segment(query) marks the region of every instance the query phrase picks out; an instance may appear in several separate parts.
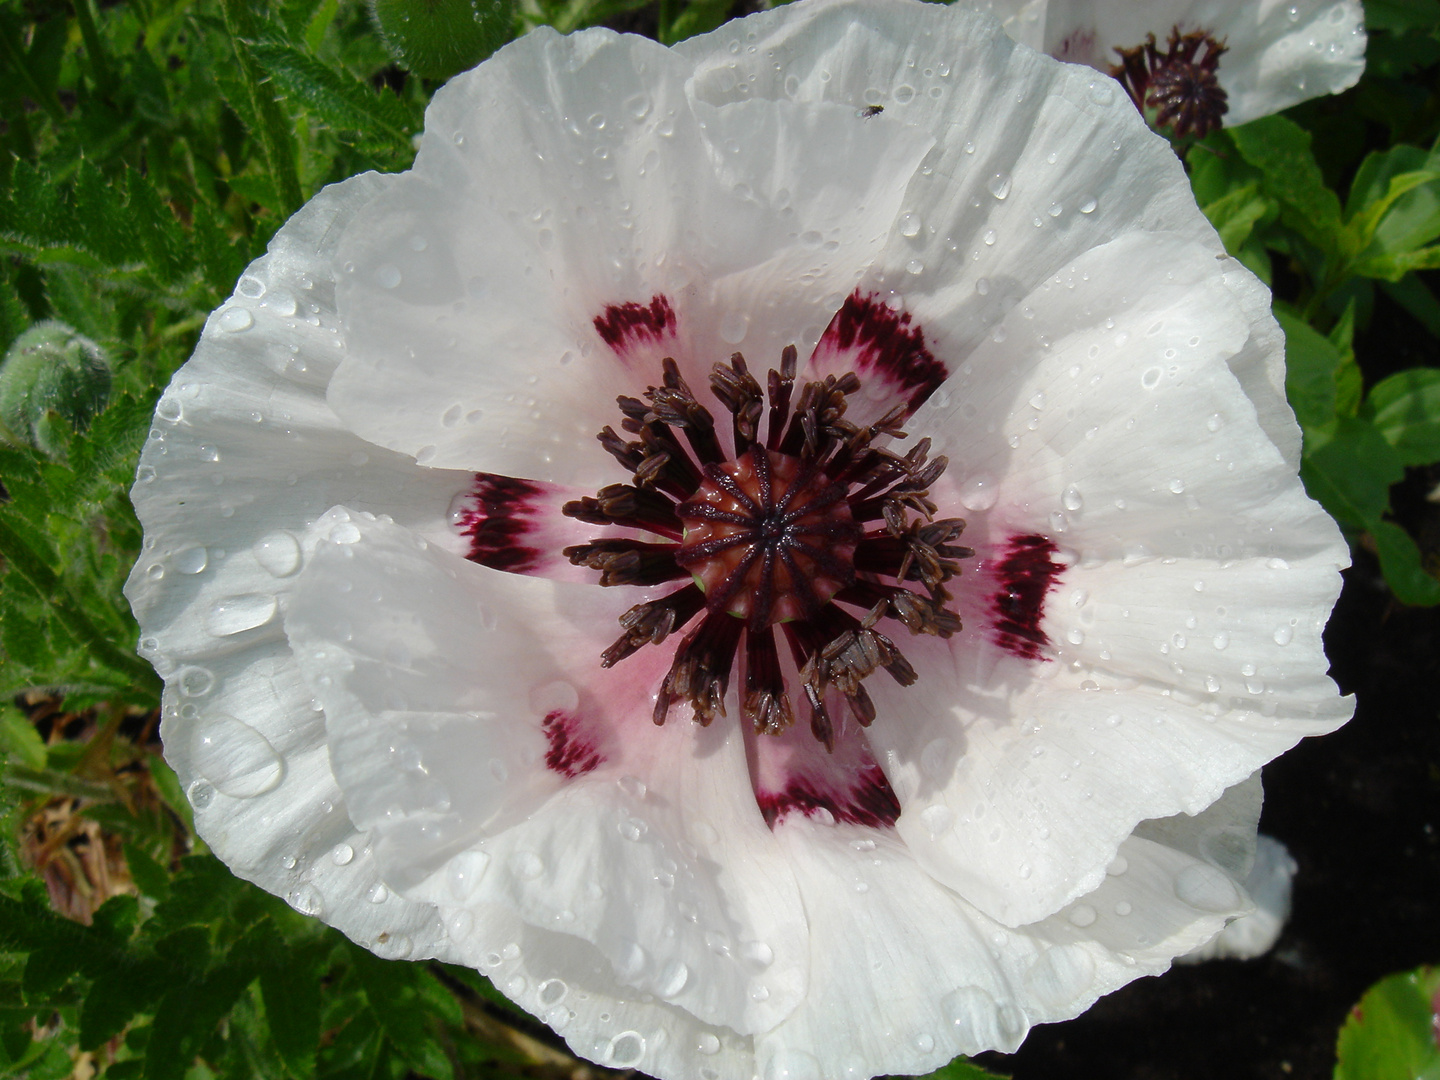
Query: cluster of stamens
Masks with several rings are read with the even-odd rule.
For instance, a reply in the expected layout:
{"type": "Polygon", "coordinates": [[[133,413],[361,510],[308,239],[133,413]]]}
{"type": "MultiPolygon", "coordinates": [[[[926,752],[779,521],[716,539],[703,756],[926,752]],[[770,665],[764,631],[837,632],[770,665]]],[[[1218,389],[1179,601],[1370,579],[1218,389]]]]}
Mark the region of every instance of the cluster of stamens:
{"type": "Polygon", "coordinates": [[[1220,58],[1227,50],[1224,43],[1199,30],[1181,34],[1177,26],[1168,37],[1168,52],[1160,52],[1153,34],[1147,35],[1146,43],[1130,48],[1116,48],[1122,63],[1111,67],[1111,75],[1120,81],[1142,113],[1148,108],[1156,110],[1156,126],[1171,126],[1178,137],[1193,134],[1199,138],[1220,127],[1222,118],[1228,110],[1227,94],[1218,82],[1217,74],[1220,58]]]}
{"type": "Polygon", "coordinates": [[[711,370],[710,391],[731,415],[731,454],[724,449],[712,413],[696,399],[672,359],[664,359],[662,385],[648,388],[643,399],[617,398],[628,440],[607,426],[597,438],[633,476],[633,483],[612,485],[564,507],[565,514],[588,523],[639,530],[654,539],[605,538],[564,549],[571,562],[598,570],[601,585],[654,586],[690,578],[688,585],[630,609],[620,620],[624,633],[600,657],[606,668],[688,626],[655,703],[654,722],[663,725],[674,702],[687,701],[701,725],[725,712],[724,700],[737,655],[744,654],[741,712],[757,733],[781,734],[796,722],[779,645],[782,638],[802,689],[811,732],[832,749],[837,729],[825,702],[828,690],[838,691],[859,723],[868,727],[877,713],[863,680],[882,667],[902,686],[917,676],[892,639],[875,627],[884,618],[895,619],[913,633],[949,637],[962,628],[945,585],[973,550],[954,544],[966,524],[960,519],[937,520],[928,491],[947,466],[944,456],[928,461],[929,439],[902,456],[874,444],[882,438],[902,438],[903,404],[864,428],[845,420],[846,398],[862,385],[854,373],[804,384],[792,410],[798,353],[791,345],[763,391],[739,352],[711,370]]]}

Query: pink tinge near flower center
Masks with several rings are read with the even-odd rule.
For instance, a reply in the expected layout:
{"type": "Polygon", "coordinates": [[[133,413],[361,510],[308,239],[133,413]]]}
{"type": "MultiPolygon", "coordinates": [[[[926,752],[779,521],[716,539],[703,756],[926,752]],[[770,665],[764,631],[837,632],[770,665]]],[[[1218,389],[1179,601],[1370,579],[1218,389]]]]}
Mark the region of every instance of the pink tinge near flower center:
{"type": "Polygon", "coordinates": [[[1202,29],[1182,34],[1176,26],[1167,40],[1168,52],[1161,53],[1151,33],[1145,43],[1131,48],[1115,48],[1122,61],[1111,68],[1111,76],[1120,81],[1142,113],[1148,108],[1156,110],[1155,123],[1160,127],[1171,126],[1178,137],[1194,134],[1199,139],[1220,127],[1223,116],[1228,110],[1228,95],[1218,82],[1217,71],[1221,57],[1228,48],[1202,29]]]}
{"type": "Polygon", "coordinates": [[[812,734],[831,750],[837,733],[826,700],[833,690],[863,727],[875,720],[875,707],[862,682],[881,667],[902,686],[918,677],[893,640],[875,626],[888,617],[914,633],[949,637],[962,628],[945,585],[973,550],[953,544],[965,526],[961,519],[937,520],[927,491],[947,466],[944,457],[928,460],[929,441],[921,440],[903,457],[877,444],[883,438],[902,438],[903,404],[862,428],[844,419],[847,398],[863,385],[854,372],[805,383],[792,409],[798,352],[790,345],[762,391],[739,352],[711,369],[710,390],[732,418],[728,452],[715,429],[714,414],[697,399],[672,359],[662,361],[663,380],[640,399],[619,397],[623,429],[638,438],[629,442],[607,426],[598,440],[635,477],[632,485],[613,485],[564,506],[564,514],[581,521],[639,531],[645,538],[606,537],[564,549],[571,563],[600,571],[600,584],[652,586],[691,577],[689,585],[631,609],[620,619],[624,633],[600,658],[607,668],[689,626],[655,700],[654,722],[664,724],[675,701],[689,702],[696,722],[708,724],[723,711],[737,657],[743,657],[742,717],[759,734],[782,734],[797,720],[787,672],[800,684],[812,734]]]}

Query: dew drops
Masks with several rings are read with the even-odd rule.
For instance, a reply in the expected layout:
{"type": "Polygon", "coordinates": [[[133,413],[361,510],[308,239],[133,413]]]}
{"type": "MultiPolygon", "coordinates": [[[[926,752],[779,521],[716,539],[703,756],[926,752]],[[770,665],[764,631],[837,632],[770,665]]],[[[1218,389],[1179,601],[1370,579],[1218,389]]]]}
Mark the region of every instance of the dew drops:
{"type": "Polygon", "coordinates": [[[212,714],[201,720],[189,733],[191,762],[196,771],[218,791],[233,798],[252,798],[273,790],[285,775],[284,763],[268,740],[259,731],[235,717],[225,714],[212,714]]]}
{"type": "Polygon", "coordinates": [[[250,329],[254,323],[253,314],[247,309],[236,305],[222,310],[217,320],[217,325],[223,330],[230,333],[239,333],[250,329]]]}
{"type": "Polygon", "coordinates": [[[602,1063],[614,1068],[624,1069],[636,1067],[644,1057],[646,1046],[646,1039],[636,1031],[627,1031],[614,1036],[607,1045],[602,1056],[602,1063]]]}
{"type": "Polygon", "coordinates": [[[204,621],[207,630],[216,637],[227,637],[263,626],[273,619],[277,610],[277,601],[275,595],[261,594],[243,594],[227,598],[214,604],[206,615],[204,621]]]}
{"type": "Polygon", "coordinates": [[[922,260],[916,258],[912,258],[906,262],[905,269],[909,274],[918,276],[919,274],[923,273],[925,266],[922,260]]]}
{"type": "Polygon", "coordinates": [[[323,911],[324,906],[322,896],[314,886],[308,884],[304,884],[290,892],[286,899],[291,906],[302,914],[310,916],[319,916],[323,911]]]}
{"type": "Polygon", "coordinates": [[[213,673],[204,667],[187,667],[179,674],[179,689],[182,696],[189,697],[202,697],[207,695],[214,689],[215,681],[213,673]]]}
{"type": "Polygon", "coordinates": [[[281,578],[294,574],[301,564],[302,553],[298,540],[291,534],[284,531],[277,531],[264,536],[255,546],[254,553],[256,560],[262,568],[275,577],[281,578]]]}
{"type": "Polygon", "coordinates": [[[743,312],[733,311],[726,314],[722,319],[718,328],[721,338],[729,344],[738,344],[742,342],[747,334],[750,321],[749,315],[743,312]]]}
{"type": "Polygon", "coordinates": [[[377,882],[367,891],[366,898],[371,904],[383,904],[389,899],[389,890],[383,883],[377,882]]]}
{"type": "Polygon", "coordinates": [[[1066,510],[1072,512],[1080,511],[1083,507],[1083,496],[1076,486],[1072,485],[1066,488],[1062,497],[1062,503],[1066,510]]]}
{"type": "Polygon", "coordinates": [[[1168,490],[1174,494],[1182,494],[1185,490],[1185,484],[1183,480],[1179,478],[1172,478],[1167,485],[1168,490]]]}
{"type": "Polygon", "coordinates": [[[535,853],[528,850],[514,853],[510,861],[511,867],[517,876],[524,880],[534,880],[540,877],[545,871],[544,861],[535,853]]]}
{"type": "Polygon", "coordinates": [[[1106,869],[1107,876],[1120,876],[1126,873],[1129,867],[1128,860],[1125,856],[1117,854],[1115,858],[1110,862],[1106,869]]]}
{"type": "Polygon", "coordinates": [[[1091,926],[1097,920],[1097,913],[1094,908],[1087,904],[1076,904],[1067,914],[1068,920],[1077,927],[1084,928],[1091,926]]]}
{"type": "Polygon", "coordinates": [[[914,1040],[916,1048],[921,1052],[927,1054],[932,1052],[935,1047],[935,1039],[931,1034],[921,1032],[914,1040]]]}
{"type": "Polygon", "coordinates": [[[774,960],[774,952],[769,945],[761,941],[753,941],[742,944],[740,951],[741,957],[749,963],[758,968],[768,967],[774,960]]]}
{"type": "Polygon", "coordinates": [[[655,991],[661,998],[672,999],[682,993],[689,981],[690,972],[688,966],[684,962],[677,959],[671,959],[663,968],[655,984],[655,991]]]}
{"type": "Polygon", "coordinates": [[[442,414],[441,423],[443,427],[450,428],[456,426],[460,421],[463,415],[463,406],[458,403],[454,403],[442,414]]]}
{"type": "Polygon", "coordinates": [[[1127,916],[1132,913],[1133,908],[1130,902],[1122,900],[1115,905],[1115,913],[1120,916],[1127,916]]]}
{"type": "Polygon", "coordinates": [[[193,575],[202,572],[208,566],[208,551],[202,546],[191,546],[183,549],[175,553],[170,560],[174,569],[181,574],[193,575]]]}
{"type": "Polygon", "coordinates": [[[1012,187],[1012,179],[1007,173],[995,173],[987,182],[987,188],[994,198],[1001,200],[1007,199],[1012,187]]]}
{"type": "Polygon", "coordinates": [[[719,1052],[721,1045],[719,1038],[712,1033],[707,1032],[700,1034],[696,1044],[696,1051],[702,1055],[711,1056],[719,1052]]]}
{"type": "Polygon", "coordinates": [[[1222,651],[1227,648],[1230,642],[1230,636],[1228,632],[1224,631],[1220,631],[1215,634],[1212,640],[1212,644],[1215,649],[1222,651]]]}
{"type": "Polygon", "coordinates": [[[617,829],[624,839],[636,842],[640,841],[646,834],[649,827],[646,822],[638,818],[627,818],[618,823],[617,829]]]}
{"type": "Polygon", "coordinates": [[[1293,635],[1293,630],[1291,626],[1283,624],[1276,627],[1272,636],[1276,644],[1280,646],[1286,646],[1292,641],[1293,635]]]}
{"type": "Polygon", "coordinates": [[[1088,952],[1074,944],[1049,947],[1030,967],[1024,977],[1025,984],[1037,998],[1054,1006],[1059,1006],[1072,1002],[1089,988],[1094,974],[1094,961],[1088,952]]]}
{"type": "Polygon", "coordinates": [[[385,289],[393,289],[399,286],[402,278],[399,268],[389,263],[380,265],[374,272],[374,279],[376,284],[385,289]]]}
{"type": "Polygon", "coordinates": [[[986,474],[977,474],[967,479],[960,489],[959,497],[962,504],[969,510],[976,512],[989,510],[996,504],[998,497],[998,488],[995,480],[986,474]]]}
{"type": "Polygon", "coordinates": [[[790,1048],[785,1048],[776,1052],[767,1063],[764,1072],[765,1080],[822,1080],[823,1073],[819,1061],[812,1055],[802,1050],[790,1048]]]}
{"type": "Polygon", "coordinates": [[[1197,909],[1214,913],[1230,912],[1240,904],[1240,897],[1234,884],[1224,872],[1209,865],[1197,863],[1188,867],[1177,876],[1174,887],[1176,896],[1183,902],[1197,909]]]}
{"type": "Polygon", "coordinates": [[[992,246],[996,243],[997,237],[996,229],[988,229],[983,236],[983,241],[986,246],[992,246]]]}
{"type": "Polygon", "coordinates": [[[238,282],[236,292],[245,297],[252,299],[258,299],[265,294],[266,288],[264,281],[249,275],[244,275],[238,282]]]}
{"type": "Polygon", "coordinates": [[[214,801],[215,789],[209,782],[202,780],[195,780],[187,790],[187,796],[192,806],[197,810],[204,810],[214,801]]]}
{"type": "Polygon", "coordinates": [[[899,223],[899,231],[902,236],[912,238],[917,237],[921,230],[921,219],[915,213],[906,213],[901,216],[899,223]]]}
{"type": "Polygon", "coordinates": [[[338,866],[344,866],[349,864],[353,860],[355,852],[352,846],[347,843],[341,843],[331,850],[331,859],[334,864],[338,866]]]}
{"type": "Polygon", "coordinates": [[[1087,215],[1093,213],[1097,207],[1097,203],[1095,199],[1091,198],[1084,201],[1078,208],[1080,213],[1087,215]]]}
{"type": "Polygon", "coordinates": [[[553,978],[542,982],[538,988],[537,997],[541,1005],[548,1008],[559,1004],[567,995],[569,987],[563,980],[553,978]]]}
{"type": "Polygon", "coordinates": [[[1090,98],[1096,105],[1107,106],[1114,101],[1114,83],[1107,79],[1096,79],[1091,81],[1088,88],[1090,98]]]}

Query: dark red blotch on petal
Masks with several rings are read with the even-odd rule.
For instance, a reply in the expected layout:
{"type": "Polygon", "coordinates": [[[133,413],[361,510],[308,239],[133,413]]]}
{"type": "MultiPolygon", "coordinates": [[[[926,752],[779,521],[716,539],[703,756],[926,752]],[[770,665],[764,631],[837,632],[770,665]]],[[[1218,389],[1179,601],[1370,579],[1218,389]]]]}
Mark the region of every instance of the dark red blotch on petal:
{"type": "Polygon", "coordinates": [[[897,385],[906,397],[908,409],[913,413],[945,380],[950,372],[926,347],[923,330],[912,322],[909,312],[892,310],[878,295],[863,296],[857,289],[834,315],[817,348],[817,352],[832,350],[850,353],[852,366],[857,373],[878,375],[897,385]]]}
{"type": "Polygon", "coordinates": [[[548,713],[543,722],[543,728],[549,744],[545,759],[548,768],[570,780],[597,768],[606,758],[578,733],[578,721],[572,716],[558,710],[548,713]]]}
{"type": "Polygon", "coordinates": [[[1045,597],[1056,584],[1064,567],[1053,559],[1058,547],[1049,538],[1041,535],[1024,535],[1010,538],[1007,553],[997,566],[1000,586],[994,595],[992,604],[996,619],[994,626],[999,644],[1022,659],[1044,659],[1042,649],[1049,645],[1049,639],[1041,628],[1045,597]]]}
{"type": "Polygon", "coordinates": [[[667,297],[657,293],[648,304],[633,302],[608,305],[600,316],[595,317],[593,323],[602,340],[617,354],[623,354],[636,343],[659,340],[674,334],[676,323],[675,313],[667,297]]]}
{"type": "Polygon", "coordinates": [[[757,802],[768,826],[773,829],[778,822],[791,813],[813,816],[823,809],[828,811],[837,823],[855,824],[878,828],[893,826],[900,815],[901,807],[884,773],[878,765],[872,764],[859,773],[846,792],[822,793],[809,778],[800,777],[793,778],[781,793],[757,792],[757,802]]]}
{"type": "Polygon", "coordinates": [[[461,534],[471,538],[471,548],[466,558],[489,567],[515,573],[530,573],[541,563],[543,552],[521,542],[531,528],[526,518],[537,511],[536,503],[542,490],[531,482],[501,475],[476,474],[473,492],[475,507],[467,511],[459,523],[461,534]]]}

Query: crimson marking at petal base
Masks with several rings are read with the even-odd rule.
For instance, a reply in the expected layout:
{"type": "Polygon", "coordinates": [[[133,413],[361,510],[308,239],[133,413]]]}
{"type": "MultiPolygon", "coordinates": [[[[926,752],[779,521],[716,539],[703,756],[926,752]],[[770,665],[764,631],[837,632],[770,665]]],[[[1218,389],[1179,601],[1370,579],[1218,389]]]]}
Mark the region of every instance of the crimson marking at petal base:
{"type": "Polygon", "coordinates": [[[653,342],[674,334],[676,326],[676,316],[668,298],[662,294],[656,294],[647,305],[635,302],[607,305],[602,314],[592,321],[602,340],[615,352],[622,355],[636,344],[647,341],[653,342]]]}
{"type": "Polygon", "coordinates": [[[907,396],[907,407],[912,414],[948,377],[949,371],[926,347],[923,329],[912,323],[911,313],[893,310],[876,294],[863,297],[858,288],[844,303],[832,319],[816,349],[817,354],[830,351],[851,353],[851,367],[859,373],[878,375],[897,385],[907,396]]]}
{"type": "Polygon", "coordinates": [[[1000,561],[998,569],[1000,587],[993,596],[993,607],[996,617],[994,627],[999,645],[1023,659],[1048,660],[1041,651],[1051,643],[1041,627],[1045,597],[1058,583],[1058,576],[1065,568],[1053,558],[1058,549],[1048,537],[1037,534],[1011,537],[1008,554],[1000,561]]]}
{"type": "Polygon", "coordinates": [[[822,810],[828,811],[837,823],[862,825],[877,828],[893,826],[901,813],[901,807],[884,773],[878,765],[872,764],[857,775],[849,791],[839,798],[821,793],[809,778],[793,778],[782,792],[756,792],[756,799],[767,825],[772,829],[790,813],[799,813],[811,818],[822,810]]]}
{"type": "Polygon", "coordinates": [[[477,502],[476,508],[467,512],[459,523],[461,534],[471,538],[471,548],[466,558],[485,566],[514,573],[531,573],[541,564],[543,552],[519,542],[532,528],[525,519],[536,512],[536,507],[529,501],[542,495],[539,485],[524,480],[495,474],[476,474],[473,494],[477,502]]]}
{"type": "Polygon", "coordinates": [[[542,725],[549,744],[545,759],[547,767],[569,780],[594,770],[606,759],[597,749],[577,734],[578,720],[562,711],[556,710],[546,715],[542,725]]]}

